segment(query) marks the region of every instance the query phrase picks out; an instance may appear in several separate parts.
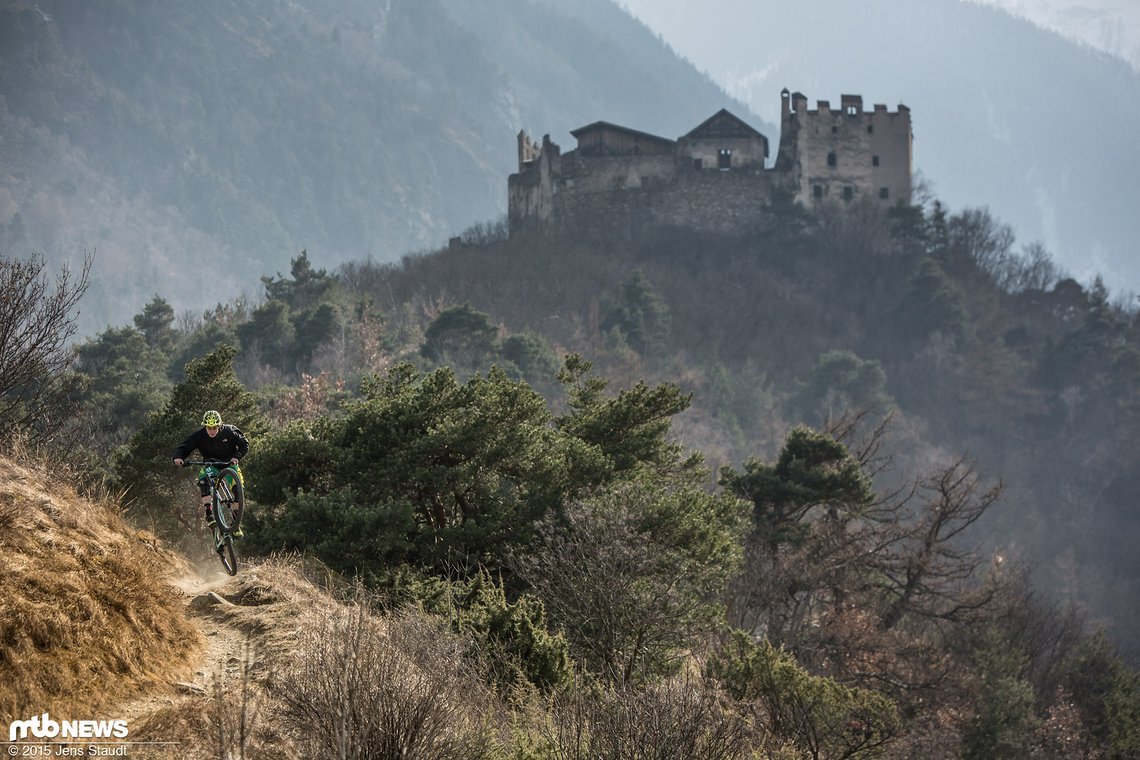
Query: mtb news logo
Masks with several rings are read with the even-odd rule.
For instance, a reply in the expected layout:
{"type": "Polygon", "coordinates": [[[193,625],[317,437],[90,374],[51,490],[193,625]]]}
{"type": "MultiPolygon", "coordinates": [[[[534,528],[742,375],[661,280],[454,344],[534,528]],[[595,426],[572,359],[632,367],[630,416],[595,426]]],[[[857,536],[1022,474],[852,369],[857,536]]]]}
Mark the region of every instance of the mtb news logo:
{"type": "Polygon", "coordinates": [[[129,732],[126,720],[85,720],[55,721],[47,712],[29,719],[12,721],[9,728],[9,741],[13,742],[27,738],[29,734],[38,739],[107,738],[126,738],[129,732]]]}

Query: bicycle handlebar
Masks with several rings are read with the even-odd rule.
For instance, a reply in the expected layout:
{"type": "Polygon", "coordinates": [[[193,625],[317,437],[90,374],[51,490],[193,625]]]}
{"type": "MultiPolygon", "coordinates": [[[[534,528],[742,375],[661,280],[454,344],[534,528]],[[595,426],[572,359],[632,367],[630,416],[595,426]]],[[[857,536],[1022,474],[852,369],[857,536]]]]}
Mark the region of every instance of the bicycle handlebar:
{"type": "Polygon", "coordinates": [[[230,460],[183,460],[181,467],[182,466],[216,466],[229,467],[234,465],[230,460]]]}

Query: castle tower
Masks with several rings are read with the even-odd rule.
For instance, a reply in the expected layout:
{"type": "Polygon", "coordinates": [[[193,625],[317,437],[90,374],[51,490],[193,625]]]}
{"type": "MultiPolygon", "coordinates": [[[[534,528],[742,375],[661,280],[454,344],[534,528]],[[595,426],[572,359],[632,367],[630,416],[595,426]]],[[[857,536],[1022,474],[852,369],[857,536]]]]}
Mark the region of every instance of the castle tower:
{"type": "Polygon", "coordinates": [[[785,89],[781,94],[781,139],[777,168],[792,174],[798,202],[810,206],[828,201],[850,202],[869,197],[887,206],[900,201],[910,204],[912,192],[912,134],[909,108],[900,104],[897,111],[891,113],[884,104],[876,104],[871,111],[864,111],[862,97],[858,95],[841,95],[839,107],[834,109],[828,100],[818,100],[816,110],[808,110],[807,98],[800,93],[789,94],[785,89]]]}
{"type": "Polygon", "coordinates": [[[519,171],[508,176],[508,225],[511,233],[524,229],[541,226],[550,222],[553,214],[554,196],[561,171],[561,152],[559,146],[551,141],[548,134],[543,136],[541,143],[532,140],[523,130],[517,135],[519,171]]]}

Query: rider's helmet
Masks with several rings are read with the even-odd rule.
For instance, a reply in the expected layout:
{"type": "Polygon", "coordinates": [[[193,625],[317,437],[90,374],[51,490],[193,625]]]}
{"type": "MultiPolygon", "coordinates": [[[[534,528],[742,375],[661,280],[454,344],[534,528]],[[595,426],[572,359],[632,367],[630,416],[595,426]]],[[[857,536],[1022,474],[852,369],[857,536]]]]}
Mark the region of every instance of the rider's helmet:
{"type": "Polygon", "coordinates": [[[219,427],[222,423],[222,419],[220,413],[214,410],[209,410],[204,413],[202,424],[205,427],[219,427]]]}

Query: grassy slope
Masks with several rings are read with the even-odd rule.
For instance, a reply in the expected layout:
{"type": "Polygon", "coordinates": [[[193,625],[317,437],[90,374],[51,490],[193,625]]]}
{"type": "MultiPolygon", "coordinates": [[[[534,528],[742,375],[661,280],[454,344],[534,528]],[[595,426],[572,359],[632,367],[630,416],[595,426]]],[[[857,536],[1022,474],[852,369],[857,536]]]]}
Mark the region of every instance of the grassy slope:
{"type": "Polygon", "coordinates": [[[149,534],[128,527],[114,501],[86,499],[50,472],[0,457],[0,570],[4,591],[0,596],[0,725],[46,711],[67,719],[89,719],[116,699],[144,687],[178,679],[203,644],[200,634],[188,621],[178,593],[164,581],[179,562],[149,534]]]}

